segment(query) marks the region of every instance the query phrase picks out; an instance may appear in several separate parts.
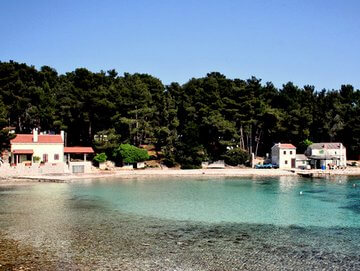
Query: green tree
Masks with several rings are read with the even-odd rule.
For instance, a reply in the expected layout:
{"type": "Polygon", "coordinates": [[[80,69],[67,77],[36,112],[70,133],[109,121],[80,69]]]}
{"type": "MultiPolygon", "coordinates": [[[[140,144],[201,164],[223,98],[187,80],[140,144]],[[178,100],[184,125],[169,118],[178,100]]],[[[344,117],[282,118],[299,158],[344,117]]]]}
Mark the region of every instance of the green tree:
{"type": "Polygon", "coordinates": [[[225,163],[232,166],[243,165],[250,159],[250,156],[247,151],[242,150],[244,149],[239,148],[235,148],[227,151],[225,155],[223,155],[223,160],[224,158],[225,163]]]}
{"type": "Polygon", "coordinates": [[[96,155],[93,160],[98,164],[105,162],[106,162],[107,158],[107,155],[104,153],[100,153],[96,155]]]}
{"type": "Polygon", "coordinates": [[[135,146],[128,144],[120,144],[119,147],[114,150],[114,157],[118,160],[116,161],[121,161],[121,163],[131,164],[134,163],[145,161],[149,159],[149,154],[148,156],[147,150],[139,148],[135,146]]]}

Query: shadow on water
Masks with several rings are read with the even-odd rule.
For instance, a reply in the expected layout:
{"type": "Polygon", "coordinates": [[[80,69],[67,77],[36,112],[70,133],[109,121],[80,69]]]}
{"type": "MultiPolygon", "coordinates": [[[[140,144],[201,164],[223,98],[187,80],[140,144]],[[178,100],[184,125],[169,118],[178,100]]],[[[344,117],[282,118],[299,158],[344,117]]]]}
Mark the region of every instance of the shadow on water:
{"type": "Polygon", "coordinates": [[[324,193],[327,192],[327,191],[323,189],[318,189],[320,190],[313,189],[315,190],[306,190],[302,191],[305,193],[312,194],[324,193]]]}
{"type": "Polygon", "coordinates": [[[360,215],[360,199],[356,202],[355,202],[348,204],[349,205],[338,207],[340,208],[349,210],[353,212],[358,215],[360,215]]]}

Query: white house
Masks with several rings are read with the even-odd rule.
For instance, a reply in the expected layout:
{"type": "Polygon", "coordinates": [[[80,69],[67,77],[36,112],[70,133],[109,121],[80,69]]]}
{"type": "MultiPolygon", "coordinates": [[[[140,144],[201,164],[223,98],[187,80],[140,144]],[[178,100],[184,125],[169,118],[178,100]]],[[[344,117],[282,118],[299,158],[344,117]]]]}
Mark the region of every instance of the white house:
{"type": "Polygon", "coordinates": [[[305,153],[311,160],[312,167],[317,168],[339,167],[346,167],[346,149],[342,143],[328,143],[314,143],[310,145],[307,149],[305,153]]]}
{"type": "Polygon", "coordinates": [[[35,161],[35,157],[41,158],[39,162],[48,163],[64,163],[64,133],[62,130],[61,134],[54,135],[50,134],[39,134],[37,129],[34,129],[32,134],[17,134],[15,138],[10,141],[11,145],[11,164],[16,165],[20,163],[31,163],[35,161]]]}
{"type": "Polygon", "coordinates": [[[39,134],[37,129],[33,129],[32,134],[16,134],[15,138],[10,141],[11,147],[11,162],[8,167],[8,171],[13,173],[26,174],[55,173],[63,173],[67,172],[78,173],[86,173],[91,172],[91,162],[87,160],[87,155],[95,153],[91,147],[64,147],[64,133],[62,130],[60,134],[39,134]],[[41,162],[40,164],[33,162],[41,162]]]}
{"type": "Polygon", "coordinates": [[[271,160],[273,165],[277,165],[279,168],[286,169],[295,168],[296,166],[296,148],[294,145],[287,143],[276,143],[271,149],[271,160]]]}

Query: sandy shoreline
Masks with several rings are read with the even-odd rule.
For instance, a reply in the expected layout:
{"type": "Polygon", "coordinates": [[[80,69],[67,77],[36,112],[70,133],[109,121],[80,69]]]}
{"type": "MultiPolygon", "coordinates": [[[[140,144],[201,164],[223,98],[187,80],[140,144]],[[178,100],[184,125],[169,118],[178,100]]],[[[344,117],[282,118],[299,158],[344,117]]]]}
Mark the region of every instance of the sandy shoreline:
{"type": "Polygon", "coordinates": [[[243,169],[198,169],[190,170],[168,169],[164,170],[160,169],[128,170],[99,171],[87,174],[70,174],[48,175],[16,176],[1,176],[0,184],[10,183],[47,182],[70,182],[78,180],[88,179],[111,178],[127,179],[140,177],[143,178],[166,177],[215,177],[270,177],[293,176],[298,176],[296,172],[312,173],[316,173],[320,172],[326,175],[326,177],[339,176],[360,176],[360,168],[353,168],[342,170],[333,170],[329,171],[311,170],[303,171],[299,170],[295,171],[293,170],[271,169],[256,169],[247,168],[243,169]]]}

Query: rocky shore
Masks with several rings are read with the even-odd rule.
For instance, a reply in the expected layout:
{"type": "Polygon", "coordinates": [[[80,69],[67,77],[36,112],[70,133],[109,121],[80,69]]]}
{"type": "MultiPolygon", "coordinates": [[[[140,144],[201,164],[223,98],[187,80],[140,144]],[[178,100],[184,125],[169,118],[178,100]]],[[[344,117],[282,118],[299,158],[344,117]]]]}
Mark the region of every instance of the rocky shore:
{"type": "Polygon", "coordinates": [[[0,230],[0,270],[48,270],[55,269],[55,267],[49,259],[46,253],[41,252],[30,246],[22,244],[18,241],[13,240],[8,238],[0,230]]]}

